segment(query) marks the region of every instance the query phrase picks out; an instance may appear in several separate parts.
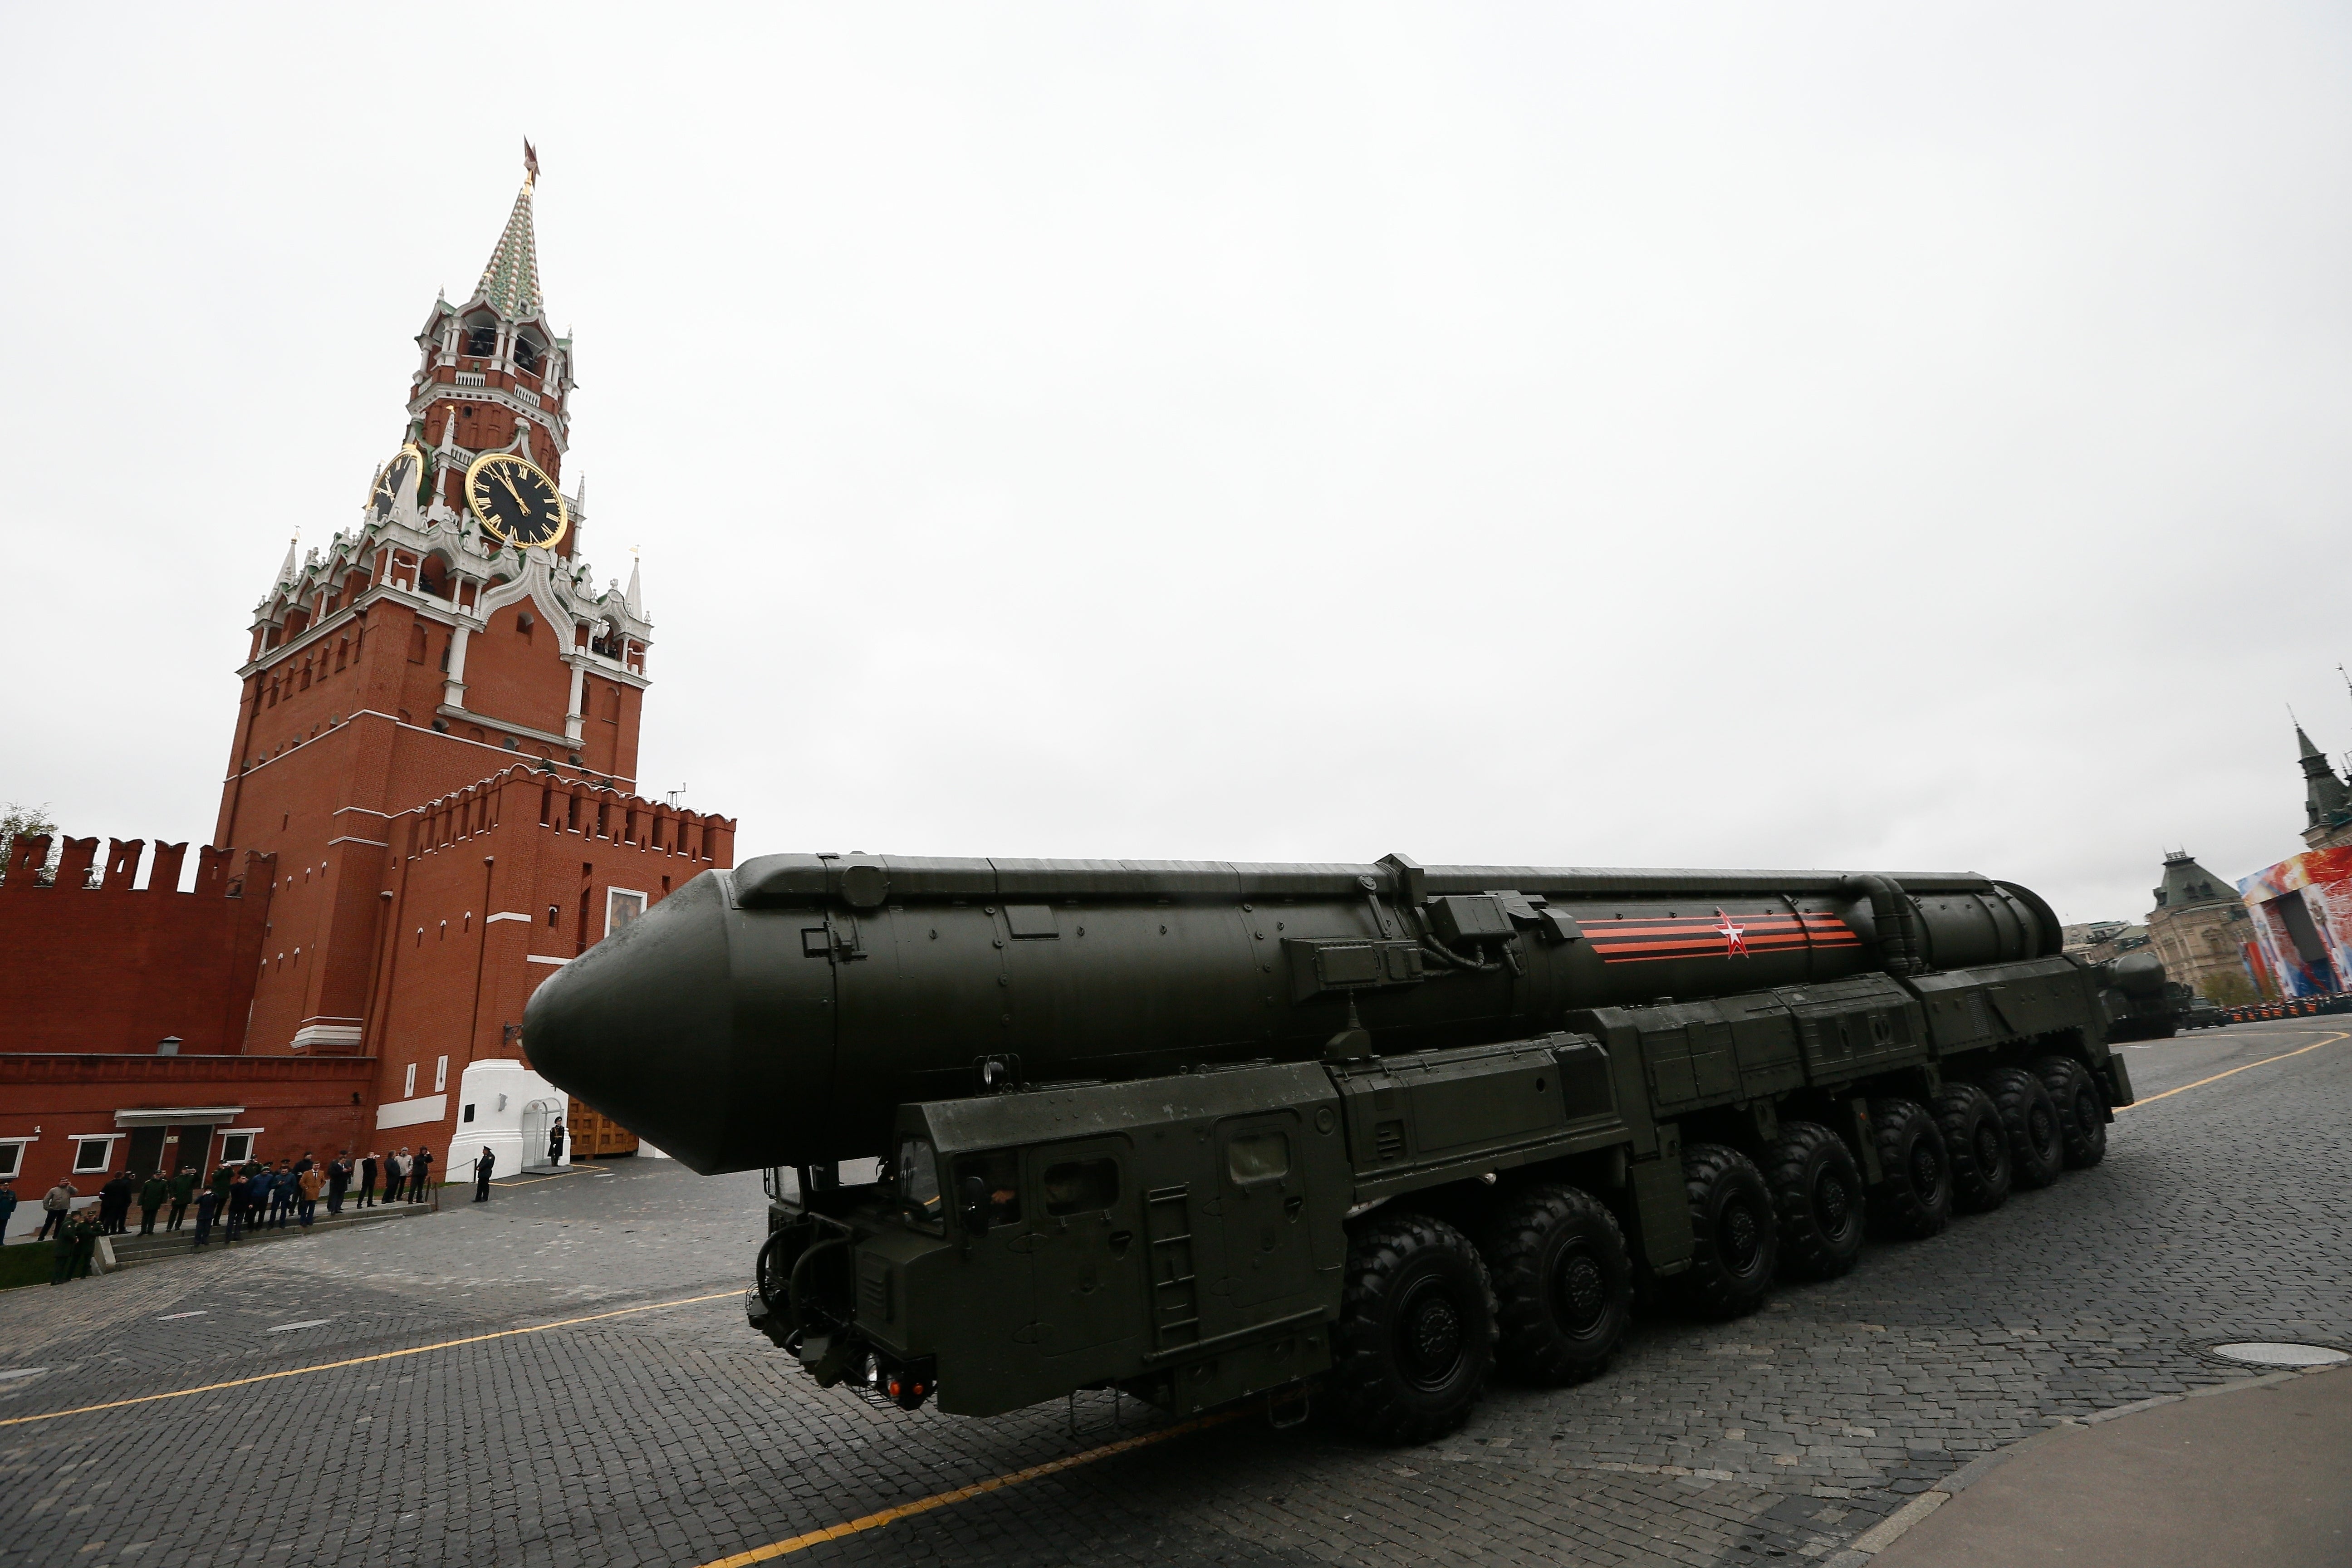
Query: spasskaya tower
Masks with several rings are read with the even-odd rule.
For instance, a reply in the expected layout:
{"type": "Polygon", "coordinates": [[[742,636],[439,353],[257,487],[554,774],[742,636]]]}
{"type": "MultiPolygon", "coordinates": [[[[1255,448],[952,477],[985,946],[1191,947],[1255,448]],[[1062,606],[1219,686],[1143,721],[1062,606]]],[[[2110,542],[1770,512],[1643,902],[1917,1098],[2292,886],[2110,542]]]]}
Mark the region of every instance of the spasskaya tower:
{"type": "Polygon", "coordinates": [[[700,868],[731,863],[732,823],[636,795],[638,730],[653,632],[636,570],[599,588],[583,554],[584,485],[564,486],[576,364],[572,339],[555,331],[543,301],[532,221],[538,160],[526,143],[526,176],[474,291],[461,304],[437,299],[420,331],[400,437],[370,483],[361,516],[307,552],[291,544],[256,611],[214,842],[277,857],[270,927],[246,1037],[246,1052],[362,1053],[385,1058],[382,1100],[407,1104],[404,1126],[444,1119],[415,1079],[446,1080],[468,1062],[517,1056],[521,1002],[531,984],[700,868]]]}

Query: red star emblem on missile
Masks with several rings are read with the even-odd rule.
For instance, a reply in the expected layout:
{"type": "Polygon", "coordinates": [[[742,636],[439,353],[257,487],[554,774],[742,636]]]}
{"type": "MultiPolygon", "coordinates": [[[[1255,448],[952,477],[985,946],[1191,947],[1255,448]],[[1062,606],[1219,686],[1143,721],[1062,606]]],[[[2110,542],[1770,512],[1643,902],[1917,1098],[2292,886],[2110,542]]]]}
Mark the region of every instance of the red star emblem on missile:
{"type": "Polygon", "coordinates": [[[1717,911],[1719,923],[1713,929],[1726,940],[1726,956],[1748,956],[1745,938],[1745,927],[1738,923],[1719,906],[1717,911]]]}

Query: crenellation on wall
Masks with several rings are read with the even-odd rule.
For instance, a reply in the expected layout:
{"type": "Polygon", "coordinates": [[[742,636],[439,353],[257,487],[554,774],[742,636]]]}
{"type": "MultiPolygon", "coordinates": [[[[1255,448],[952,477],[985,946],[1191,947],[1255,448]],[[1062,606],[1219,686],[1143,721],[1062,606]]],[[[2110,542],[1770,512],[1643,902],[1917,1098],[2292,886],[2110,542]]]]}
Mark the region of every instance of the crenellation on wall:
{"type": "Polygon", "coordinates": [[[58,888],[82,889],[87,885],[89,872],[95,861],[98,839],[92,837],[79,839],[67,838],[62,841],[62,852],[53,885],[58,888]]]}
{"type": "Polygon", "coordinates": [[[101,891],[126,892],[132,890],[144,849],[144,840],[125,841],[110,838],[107,857],[101,880],[101,891]]]}
{"type": "Polygon", "coordinates": [[[10,1000],[0,1011],[0,1051],[150,1052],[166,1037],[177,1037],[190,1051],[239,1055],[271,900],[274,861],[247,853],[245,878],[234,881],[225,874],[236,851],[205,846],[195,890],[183,894],[175,885],[185,845],[159,845],[146,887],[135,886],[143,840],[111,840],[104,885],[93,889],[86,882],[96,837],[70,841],[54,884],[41,884],[33,873],[47,857],[46,839],[19,839],[6,884],[0,886],[0,967],[10,1000]],[[71,875],[75,845],[83,846],[81,876],[71,875]]]}

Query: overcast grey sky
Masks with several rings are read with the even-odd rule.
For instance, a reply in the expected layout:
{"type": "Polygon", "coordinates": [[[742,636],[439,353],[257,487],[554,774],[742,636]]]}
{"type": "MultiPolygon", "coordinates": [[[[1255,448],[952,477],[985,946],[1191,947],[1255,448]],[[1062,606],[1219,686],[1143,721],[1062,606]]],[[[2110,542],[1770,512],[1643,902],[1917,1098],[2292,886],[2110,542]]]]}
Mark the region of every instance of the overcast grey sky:
{"type": "Polygon", "coordinates": [[[588,478],[587,559],[616,577],[639,545],[655,637],[640,785],[741,818],[740,848],[910,853],[1981,869],[2038,887],[2071,919],[2141,912],[2170,845],[2233,878],[2300,848],[2301,794],[2285,702],[2332,752],[2352,746],[2344,526],[2352,467],[2352,15],[2339,5],[2050,5],[1960,7],[1061,5],[717,9],[8,7],[0,16],[0,416],[12,647],[0,795],[48,804],[71,833],[205,840],[212,829],[250,616],[294,528],[323,543],[400,439],[415,333],[440,285],[464,299],[493,245],[534,139],[543,286],[581,366],[567,479],[588,478]]]}

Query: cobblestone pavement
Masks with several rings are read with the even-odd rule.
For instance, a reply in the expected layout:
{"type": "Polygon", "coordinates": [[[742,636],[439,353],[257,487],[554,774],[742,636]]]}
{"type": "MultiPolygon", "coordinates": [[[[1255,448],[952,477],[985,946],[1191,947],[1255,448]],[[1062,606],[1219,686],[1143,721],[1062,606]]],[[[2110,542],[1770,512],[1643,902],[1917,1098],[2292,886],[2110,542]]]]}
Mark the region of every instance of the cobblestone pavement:
{"type": "MultiPolygon", "coordinates": [[[[762,1222],[756,1177],[712,1179],[649,1159],[502,1186],[485,1206],[452,1188],[442,1215],[0,1295],[0,1564],[698,1564],[1096,1448],[1119,1437],[1108,1395],[1038,1409],[988,1422],[880,1411],[812,1384],[742,1326],[738,1300],[762,1222]]],[[[1464,1433],[1415,1450],[1371,1450],[1315,1427],[1280,1433],[1244,1418],[972,1497],[794,1553],[793,1562],[960,1563],[1729,1563],[1822,1558],[1968,1459],[2071,1415],[2242,1374],[2196,1350],[2210,1337],[2352,1339],[2352,1248],[2340,1176],[2352,1148],[2352,1039],[2158,1096],[2340,1033],[2315,1019],[2202,1033],[2129,1049],[2143,1103],[2118,1117],[2106,1163],[1923,1243],[1874,1247],[1846,1279],[1780,1290],[1763,1312],[1726,1326],[1648,1319],[1608,1377],[1570,1391],[1496,1388],[1464,1433]]],[[[1160,1425],[1129,1405],[1127,1436],[1160,1425]]]]}

